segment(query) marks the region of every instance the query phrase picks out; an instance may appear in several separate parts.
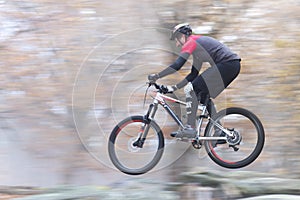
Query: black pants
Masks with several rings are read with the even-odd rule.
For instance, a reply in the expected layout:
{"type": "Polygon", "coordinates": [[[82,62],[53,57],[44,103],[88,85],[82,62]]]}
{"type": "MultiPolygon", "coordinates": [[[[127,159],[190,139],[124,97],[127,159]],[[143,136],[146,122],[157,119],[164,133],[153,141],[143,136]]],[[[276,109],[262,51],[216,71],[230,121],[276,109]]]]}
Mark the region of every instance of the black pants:
{"type": "MultiPolygon", "coordinates": [[[[198,101],[198,100],[203,104],[207,97],[212,98],[216,98],[232,81],[236,78],[240,71],[240,60],[233,60],[226,62],[217,64],[214,66],[210,67],[201,74],[192,82],[194,93],[192,96],[192,111],[190,115],[188,115],[188,124],[195,127],[195,123],[198,101]]],[[[207,107],[208,105],[208,110],[211,115],[215,114],[216,111],[212,101],[209,101],[207,107]]]]}
{"type": "Polygon", "coordinates": [[[240,60],[234,60],[226,62],[217,64],[214,66],[210,67],[201,74],[192,82],[193,88],[197,96],[201,102],[202,103],[204,103],[204,101],[207,95],[210,97],[215,98],[236,78],[240,71],[240,60]]]}

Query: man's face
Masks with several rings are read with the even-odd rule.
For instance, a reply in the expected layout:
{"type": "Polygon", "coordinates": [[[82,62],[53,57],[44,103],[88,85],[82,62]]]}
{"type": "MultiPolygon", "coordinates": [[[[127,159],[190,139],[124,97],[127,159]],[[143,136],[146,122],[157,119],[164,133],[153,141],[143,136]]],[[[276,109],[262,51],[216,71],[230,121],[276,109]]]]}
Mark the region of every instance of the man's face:
{"type": "Polygon", "coordinates": [[[186,37],[183,35],[181,35],[175,38],[176,44],[177,47],[181,47],[185,44],[186,40],[186,37]]]}

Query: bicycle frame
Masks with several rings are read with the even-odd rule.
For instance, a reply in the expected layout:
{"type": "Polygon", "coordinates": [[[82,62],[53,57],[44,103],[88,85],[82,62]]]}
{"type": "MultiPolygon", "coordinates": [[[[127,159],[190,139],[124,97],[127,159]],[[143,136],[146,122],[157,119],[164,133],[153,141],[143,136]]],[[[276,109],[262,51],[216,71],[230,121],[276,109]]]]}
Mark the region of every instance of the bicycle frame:
{"type": "MultiPolygon", "coordinates": [[[[158,105],[161,105],[174,120],[181,128],[184,128],[184,125],[177,115],[174,112],[166,102],[167,101],[187,106],[187,103],[171,97],[165,95],[158,92],[157,91],[155,96],[151,96],[154,100],[152,104],[150,104],[147,114],[145,115],[145,119],[154,119],[154,117],[158,108],[158,105]]],[[[210,118],[210,116],[206,113],[207,111],[207,106],[205,105],[200,105],[199,104],[198,109],[202,111],[200,117],[198,118],[196,139],[199,140],[227,140],[227,137],[208,137],[200,136],[200,132],[204,117],[205,118],[206,118],[211,122],[217,127],[226,133],[227,135],[232,136],[232,133],[210,118]]],[[[144,131],[147,133],[148,130],[144,131]]]]}

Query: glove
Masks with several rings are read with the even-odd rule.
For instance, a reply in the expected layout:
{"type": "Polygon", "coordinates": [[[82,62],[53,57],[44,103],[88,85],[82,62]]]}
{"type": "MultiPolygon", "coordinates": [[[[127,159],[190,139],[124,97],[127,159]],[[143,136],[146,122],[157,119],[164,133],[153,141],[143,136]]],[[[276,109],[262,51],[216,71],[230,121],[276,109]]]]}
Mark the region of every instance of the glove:
{"type": "Polygon", "coordinates": [[[162,92],[166,94],[167,93],[172,93],[177,90],[177,88],[174,84],[174,86],[167,86],[161,85],[161,88],[159,88],[163,91],[162,92]]]}
{"type": "Polygon", "coordinates": [[[157,74],[152,74],[148,75],[148,80],[151,82],[157,82],[155,81],[159,79],[159,75],[157,74]]]}

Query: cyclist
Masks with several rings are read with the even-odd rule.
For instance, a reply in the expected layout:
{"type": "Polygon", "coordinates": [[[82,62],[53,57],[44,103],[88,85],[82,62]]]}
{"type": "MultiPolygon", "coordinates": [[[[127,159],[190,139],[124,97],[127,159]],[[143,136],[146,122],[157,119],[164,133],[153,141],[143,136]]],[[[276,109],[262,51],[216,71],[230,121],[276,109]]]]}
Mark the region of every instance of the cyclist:
{"type": "MultiPolygon", "coordinates": [[[[154,74],[150,74],[148,77],[149,81],[155,81],[181,69],[191,54],[193,57],[193,62],[190,73],[181,81],[175,85],[169,86],[164,86],[165,92],[173,92],[184,87],[184,91],[186,96],[187,108],[186,106],[187,114],[187,124],[184,129],[171,133],[171,136],[181,138],[183,137],[194,138],[197,132],[195,128],[197,108],[198,106],[198,99],[202,104],[210,97],[215,98],[236,78],[240,71],[240,63],[241,59],[238,55],[234,53],[226,46],[212,37],[197,35],[192,35],[192,29],[189,24],[186,23],[182,24],[175,26],[171,34],[171,40],[176,40],[176,46],[181,47],[181,51],[175,62],[161,72],[154,74]],[[211,66],[199,75],[203,62],[208,62],[211,66]]],[[[208,111],[212,116],[216,111],[212,102],[210,99],[207,103],[208,111]]],[[[219,143],[225,142],[221,140],[216,142],[219,143]]]]}

